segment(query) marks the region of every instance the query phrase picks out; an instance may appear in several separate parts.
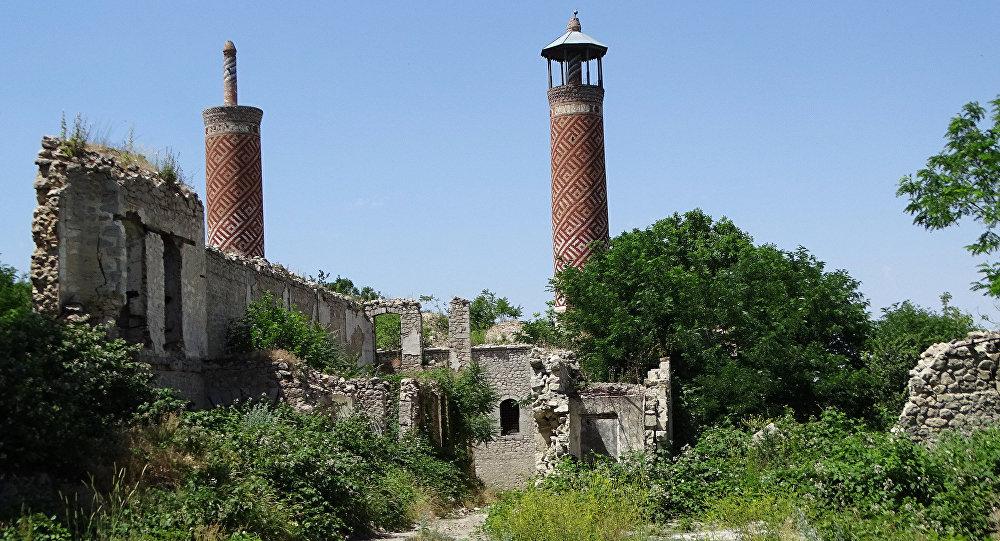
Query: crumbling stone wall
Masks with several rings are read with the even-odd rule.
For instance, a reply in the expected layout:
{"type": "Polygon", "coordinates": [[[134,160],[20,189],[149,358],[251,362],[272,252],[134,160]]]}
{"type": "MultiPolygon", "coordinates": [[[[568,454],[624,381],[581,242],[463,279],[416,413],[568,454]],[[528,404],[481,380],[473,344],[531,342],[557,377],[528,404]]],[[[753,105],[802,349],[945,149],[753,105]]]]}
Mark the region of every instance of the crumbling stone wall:
{"type": "Polygon", "coordinates": [[[656,449],[669,447],[673,440],[671,380],[671,369],[669,357],[660,358],[659,368],[648,370],[647,376],[644,382],[644,451],[653,453],[656,449]]]}
{"type": "Polygon", "coordinates": [[[262,258],[249,258],[208,247],[207,256],[208,315],[209,357],[218,357],[225,353],[227,333],[231,322],[243,316],[249,303],[269,293],[286,308],[293,308],[305,314],[339,338],[348,354],[357,358],[360,365],[368,365],[374,362],[374,330],[362,304],[348,297],[332,292],[316,283],[296,275],[279,265],[270,263],[262,258]]]}
{"type": "Polygon", "coordinates": [[[593,383],[582,388],[570,399],[570,454],[579,457],[586,457],[591,453],[606,454],[614,458],[621,458],[627,454],[644,450],[644,398],[646,389],[643,385],[620,383],[593,383]]]}
{"type": "Polygon", "coordinates": [[[450,361],[452,368],[458,369],[469,364],[472,358],[470,311],[470,300],[456,297],[450,300],[448,318],[449,346],[451,350],[451,357],[450,361]]]}
{"type": "Polygon", "coordinates": [[[204,366],[207,402],[203,407],[223,406],[250,400],[265,400],[275,403],[282,401],[303,412],[327,413],[340,418],[355,414],[365,416],[381,431],[388,429],[392,385],[379,378],[346,379],[319,372],[303,364],[299,359],[284,351],[277,350],[246,354],[208,362],[204,366]]]}
{"type": "Polygon", "coordinates": [[[35,244],[31,272],[35,309],[65,318],[88,318],[91,322],[111,324],[111,334],[143,346],[141,357],[152,365],[161,385],[177,388],[195,404],[207,403],[203,361],[224,355],[228,326],[243,314],[247,305],[266,292],[271,292],[287,306],[301,310],[341,339],[349,353],[355,353],[362,364],[374,362],[374,328],[362,304],[331,292],[262,259],[233,256],[205,247],[203,204],[188,186],[160,178],[158,173],[113,149],[84,150],[71,157],[61,149],[61,140],[45,136],[36,162],[39,171],[34,182],[38,201],[32,228],[35,244]]]}
{"type": "Polygon", "coordinates": [[[369,320],[373,321],[379,315],[391,313],[400,314],[400,341],[401,345],[400,360],[400,369],[404,371],[413,370],[420,370],[422,366],[422,320],[420,303],[411,299],[376,299],[365,303],[365,313],[369,320]]]}
{"type": "MultiPolygon", "coordinates": [[[[474,450],[475,469],[478,477],[488,484],[504,488],[521,485],[534,474],[535,436],[534,423],[531,410],[527,403],[531,395],[530,383],[532,371],[530,361],[532,345],[484,345],[471,347],[471,359],[481,366],[489,383],[498,393],[499,401],[512,400],[518,403],[518,428],[516,433],[499,434],[493,442],[476,446],[474,450]]],[[[492,413],[495,425],[500,427],[500,410],[498,406],[492,413]]]]}
{"type": "Polygon", "coordinates": [[[923,352],[915,368],[910,371],[909,396],[897,423],[897,428],[915,439],[929,441],[945,430],[954,430],[965,433],[975,429],[1000,424],[1000,381],[997,377],[997,364],[1000,359],[1000,332],[973,332],[963,339],[933,345],[923,352]]]}
{"type": "Polygon", "coordinates": [[[535,469],[538,474],[546,475],[554,471],[558,463],[571,452],[571,396],[582,382],[582,377],[579,365],[571,351],[548,351],[536,347],[531,353],[530,363],[533,370],[531,384],[533,393],[532,410],[536,431],[535,469]]]}

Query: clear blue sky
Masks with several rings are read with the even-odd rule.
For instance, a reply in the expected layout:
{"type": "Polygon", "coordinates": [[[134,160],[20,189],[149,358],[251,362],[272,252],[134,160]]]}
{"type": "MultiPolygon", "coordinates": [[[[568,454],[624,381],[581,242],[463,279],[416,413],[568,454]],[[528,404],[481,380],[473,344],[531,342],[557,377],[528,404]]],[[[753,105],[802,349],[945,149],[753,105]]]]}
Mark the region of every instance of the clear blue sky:
{"type": "Polygon", "coordinates": [[[0,148],[0,259],[26,271],[31,250],[34,162],[41,135],[57,133],[60,113],[80,113],[119,138],[134,124],[141,146],[174,148],[194,188],[205,194],[201,109],[221,104],[221,47],[230,38],[239,50],[240,103],[262,107],[267,254],[270,258],[306,275],[322,268],[395,296],[472,296],[487,287],[532,311],[544,309],[551,259],[546,69],[538,51],[562,32],[573,9],[579,9],[584,31],[611,46],[605,61],[607,166],[612,234],[649,224],[672,213],[700,207],[715,216],[726,215],[758,240],[790,250],[802,244],[833,268],[844,268],[861,282],[874,310],[905,298],[936,307],[941,291],[952,291],[957,305],[974,313],[997,314],[993,302],[969,290],[977,262],[961,248],[977,235],[976,227],[931,233],[914,226],[894,194],[896,182],[941,148],[947,122],[967,100],[988,100],[1000,93],[996,32],[1000,11],[998,2],[775,2],[630,3],[577,1],[573,3],[374,2],[271,5],[257,10],[235,2],[7,3],[0,24],[0,121],[4,143],[0,148]]]}

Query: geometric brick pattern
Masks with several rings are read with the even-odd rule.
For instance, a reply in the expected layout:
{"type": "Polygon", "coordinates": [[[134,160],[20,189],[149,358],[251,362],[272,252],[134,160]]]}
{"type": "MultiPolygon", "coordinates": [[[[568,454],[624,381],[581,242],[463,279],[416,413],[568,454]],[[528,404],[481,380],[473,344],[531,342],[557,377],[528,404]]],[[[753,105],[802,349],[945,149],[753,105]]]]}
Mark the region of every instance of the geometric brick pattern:
{"type": "Polygon", "coordinates": [[[206,137],[206,168],[208,243],[226,252],[233,252],[253,257],[264,257],[264,234],[260,133],[222,133],[217,135],[206,137]]]}
{"type": "Polygon", "coordinates": [[[608,241],[609,235],[603,120],[601,114],[589,113],[553,115],[550,122],[551,132],[552,207],[553,245],[556,272],[568,265],[580,267],[589,259],[594,241],[608,241]]]}

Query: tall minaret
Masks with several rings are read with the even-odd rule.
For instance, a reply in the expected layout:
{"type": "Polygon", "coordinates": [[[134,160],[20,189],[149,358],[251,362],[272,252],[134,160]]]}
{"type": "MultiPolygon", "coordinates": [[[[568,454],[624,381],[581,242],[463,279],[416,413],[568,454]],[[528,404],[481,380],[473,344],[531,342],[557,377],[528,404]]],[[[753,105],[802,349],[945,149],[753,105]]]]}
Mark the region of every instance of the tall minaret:
{"type": "Polygon", "coordinates": [[[232,41],[227,41],[223,50],[224,62],[223,82],[224,106],[204,109],[203,116],[205,126],[208,244],[225,251],[253,257],[264,257],[264,234],[260,126],[263,112],[260,108],[237,105],[237,88],[236,49],[232,41]]]}
{"type": "MultiPolygon", "coordinates": [[[[548,69],[550,115],[553,248],[556,272],[569,265],[581,267],[590,256],[593,242],[609,240],[603,117],[603,72],[602,59],[609,47],[581,32],[581,25],[575,11],[565,33],[544,48],[540,54],[547,59],[548,69]],[[553,76],[553,61],[559,72],[553,76]]],[[[556,311],[565,310],[563,299],[556,297],[556,311]]]]}

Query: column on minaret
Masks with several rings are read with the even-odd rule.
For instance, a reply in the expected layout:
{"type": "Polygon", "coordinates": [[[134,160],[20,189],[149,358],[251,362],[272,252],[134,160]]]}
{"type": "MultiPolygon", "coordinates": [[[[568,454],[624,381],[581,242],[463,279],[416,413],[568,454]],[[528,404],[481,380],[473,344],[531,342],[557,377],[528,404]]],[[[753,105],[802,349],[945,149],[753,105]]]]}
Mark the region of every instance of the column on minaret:
{"type": "Polygon", "coordinates": [[[260,127],[263,111],[255,107],[237,105],[236,48],[230,40],[224,46],[223,106],[203,110],[206,144],[206,176],[208,244],[224,251],[251,257],[265,257],[260,127]]]}
{"type": "MultiPolygon", "coordinates": [[[[554,270],[558,272],[567,266],[582,267],[590,256],[596,243],[609,240],[603,116],[603,100],[604,96],[602,59],[608,47],[583,33],[575,12],[565,33],[542,50],[542,56],[547,59],[551,74],[553,61],[558,64],[560,77],[554,82],[551,76],[548,97],[550,109],[552,218],[554,270]],[[596,85],[591,70],[590,62],[596,62],[596,85]],[[583,78],[585,65],[587,77],[583,78]]],[[[564,300],[557,295],[556,310],[564,310],[564,300]]]]}

